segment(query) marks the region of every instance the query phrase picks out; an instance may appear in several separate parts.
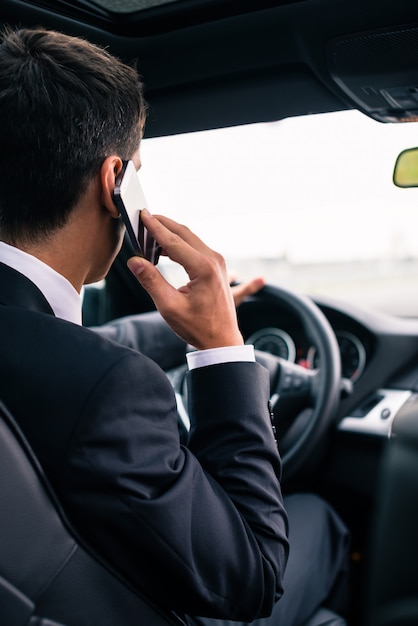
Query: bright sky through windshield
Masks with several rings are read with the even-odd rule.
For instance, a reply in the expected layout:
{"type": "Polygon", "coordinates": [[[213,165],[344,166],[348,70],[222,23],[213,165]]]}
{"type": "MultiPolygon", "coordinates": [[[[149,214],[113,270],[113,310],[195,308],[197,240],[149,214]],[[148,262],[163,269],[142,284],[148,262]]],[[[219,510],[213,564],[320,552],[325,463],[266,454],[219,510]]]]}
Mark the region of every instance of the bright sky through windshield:
{"type": "MultiPolygon", "coordinates": [[[[392,183],[393,166],[400,150],[418,145],[418,124],[383,124],[370,119],[355,110],[336,113],[294,118],[270,124],[264,124],[143,141],[140,177],[152,212],[166,214],[188,225],[210,245],[226,257],[231,274],[243,281],[260,274],[268,281],[308,293],[348,299],[400,315],[418,316],[418,189],[398,189],[392,183]]],[[[163,259],[160,264],[170,281],[178,285],[184,281],[182,270],[163,259]]]]}
{"type": "Polygon", "coordinates": [[[397,189],[392,182],[392,171],[397,154],[406,147],[418,145],[418,124],[380,124],[355,111],[289,119],[271,124],[264,124],[144,141],[142,149],[143,166],[140,175],[152,211],[164,213],[184,222],[199,233],[210,244],[229,257],[285,257],[293,263],[362,259],[398,254],[418,255],[418,189],[397,189]]]}

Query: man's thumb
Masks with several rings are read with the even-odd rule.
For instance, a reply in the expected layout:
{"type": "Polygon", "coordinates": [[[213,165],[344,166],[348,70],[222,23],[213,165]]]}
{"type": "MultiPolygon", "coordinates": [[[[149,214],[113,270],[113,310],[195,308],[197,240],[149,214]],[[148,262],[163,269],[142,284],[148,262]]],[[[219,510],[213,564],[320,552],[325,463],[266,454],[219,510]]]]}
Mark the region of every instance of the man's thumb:
{"type": "Polygon", "coordinates": [[[127,265],[131,272],[137,277],[142,273],[145,267],[145,265],[144,261],[141,257],[137,256],[131,258],[127,261],[127,265]]]}
{"type": "Polygon", "coordinates": [[[134,275],[142,286],[150,295],[156,305],[164,292],[167,288],[167,283],[160,272],[152,263],[141,257],[137,256],[131,258],[126,262],[130,270],[134,275]]]}

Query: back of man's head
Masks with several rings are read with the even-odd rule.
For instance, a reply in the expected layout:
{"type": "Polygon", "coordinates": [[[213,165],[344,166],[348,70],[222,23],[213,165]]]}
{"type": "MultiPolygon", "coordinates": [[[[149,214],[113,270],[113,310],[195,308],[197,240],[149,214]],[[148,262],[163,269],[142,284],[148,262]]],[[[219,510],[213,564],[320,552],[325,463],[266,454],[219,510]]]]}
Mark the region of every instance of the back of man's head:
{"type": "Polygon", "coordinates": [[[12,242],[22,240],[35,240],[46,236],[66,222],[69,213],[81,196],[88,181],[97,174],[104,159],[112,153],[128,160],[138,148],[146,112],[141,81],[135,69],[123,63],[103,49],[81,39],[42,29],[21,29],[16,31],[6,30],[0,38],[0,238],[12,242]]]}

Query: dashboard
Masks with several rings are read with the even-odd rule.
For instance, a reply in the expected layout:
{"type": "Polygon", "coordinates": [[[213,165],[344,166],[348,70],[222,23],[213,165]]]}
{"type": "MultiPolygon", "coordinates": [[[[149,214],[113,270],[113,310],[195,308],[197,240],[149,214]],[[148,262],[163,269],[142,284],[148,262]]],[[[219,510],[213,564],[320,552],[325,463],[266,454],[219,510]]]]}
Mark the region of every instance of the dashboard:
{"type": "MultiPolygon", "coordinates": [[[[315,344],[311,338],[308,330],[302,324],[293,311],[284,307],[277,308],[272,304],[266,306],[255,301],[242,308],[239,313],[240,326],[247,343],[253,344],[256,350],[265,351],[295,363],[308,369],[315,369],[320,367],[320,355],[315,344]]],[[[341,360],[342,376],[354,383],[360,379],[366,369],[368,361],[373,354],[375,341],[373,333],[357,319],[334,306],[328,307],[318,304],[333,329],[337,339],[341,360]]]]}
{"type": "MultiPolygon", "coordinates": [[[[327,319],[337,339],[341,358],[342,376],[349,383],[342,394],[337,419],[337,427],[342,432],[361,435],[390,436],[394,417],[401,408],[418,394],[418,320],[394,317],[339,301],[315,298],[315,302],[327,319]]],[[[238,312],[241,330],[247,343],[252,343],[257,350],[268,352],[309,369],[321,368],[321,357],[308,329],[303,324],[296,313],[285,306],[278,306],[274,303],[255,299],[242,305],[238,312]]]]}

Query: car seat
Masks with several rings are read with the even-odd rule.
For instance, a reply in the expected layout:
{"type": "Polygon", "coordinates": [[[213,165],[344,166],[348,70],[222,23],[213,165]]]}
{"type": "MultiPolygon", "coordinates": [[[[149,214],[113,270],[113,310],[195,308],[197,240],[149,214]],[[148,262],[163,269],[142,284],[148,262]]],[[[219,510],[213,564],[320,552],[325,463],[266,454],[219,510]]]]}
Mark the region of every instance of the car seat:
{"type": "Polygon", "coordinates": [[[82,542],[66,518],[40,466],[7,408],[0,401],[0,624],[7,626],[119,626],[178,626],[185,623],[174,614],[162,610],[136,591],[82,542]]]}
{"type": "Polygon", "coordinates": [[[368,615],[367,626],[416,626],[418,622],[418,430],[418,399],[414,395],[411,401],[406,404],[395,417],[392,428],[392,436],[385,451],[380,479],[380,489],[376,515],[373,527],[373,544],[371,548],[371,560],[368,585],[368,615]]]}
{"type": "MultiPolygon", "coordinates": [[[[134,590],[117,573],[83,542],[67,519],[35,456],[9,411],[0,400],[0,624],[6,626],[154,626],[180,626],[186,623],[173,613],[165,612],[134,590]]],[[[339,626],[346,623],[334,613],[322,607],[304,626],[339,626]]]]}

